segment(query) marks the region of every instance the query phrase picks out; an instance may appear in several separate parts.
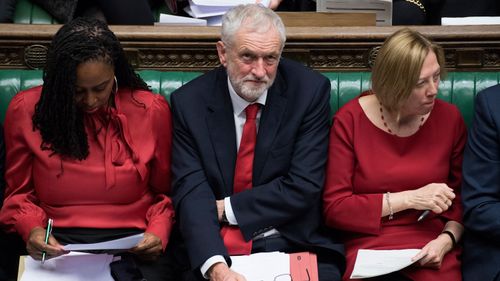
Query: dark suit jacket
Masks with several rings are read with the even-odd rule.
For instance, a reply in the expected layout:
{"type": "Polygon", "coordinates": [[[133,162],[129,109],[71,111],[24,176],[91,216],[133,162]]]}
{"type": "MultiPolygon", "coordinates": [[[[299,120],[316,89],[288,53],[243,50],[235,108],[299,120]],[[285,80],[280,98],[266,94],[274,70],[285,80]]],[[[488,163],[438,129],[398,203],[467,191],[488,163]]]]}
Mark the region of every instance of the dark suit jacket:
{"type": "MultiPolygon", "coordinates": [[[[326,78],[294,62],[282,58],[275,81],[269,90],[267,100],[262,112],[255,151],[253,173],[253,189],[232,195],[234,168],[237,154],[235,129],[232,105],[228,90],[226,69],[220,67],[192,81],[172,94],[171,101],[174,119],[174,133],[172,166],[174,193],[173,198],[180,230],[185,241],[193,268],[198,268],[212,255],[222,255],[230,262],[226,249],[219,234],[220,226],[218,222],[215,200],[230,196],[233,209],[241,230],[246,240],[273,228],[278,229],[284,237],[303,246],[305,250],[330,250],[332,256],[338,255],[343,262],[343,246],[333,241],[332,236],[320,233],[321,215],[321,201],[328,145],[330,84],[326,78]]],[[[344,265],[338,265],[341,271],[344,265]]]]}
{"type": "Polygon", "coordinates": [[[480,92],[476,98],[473,127],[469,131],[468,142],[464,153],[462,198],[464,209],[464,222],[466,229],[464,239],[463,266],[463,277],[465,281],[482,280],[499,280],[500,276],[500,84],[480,92]]]}

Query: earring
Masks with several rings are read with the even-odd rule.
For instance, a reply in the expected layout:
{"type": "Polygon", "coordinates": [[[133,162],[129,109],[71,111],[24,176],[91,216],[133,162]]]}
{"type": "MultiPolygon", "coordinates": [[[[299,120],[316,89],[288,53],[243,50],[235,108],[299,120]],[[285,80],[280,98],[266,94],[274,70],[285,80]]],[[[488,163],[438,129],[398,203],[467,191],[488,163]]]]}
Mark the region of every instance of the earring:
{"type": "Polygon", "coordinates": [[[118,84],[116,76],[114,76],[114,80],[113,93],[116,94],[118,90],[118,84]]]}

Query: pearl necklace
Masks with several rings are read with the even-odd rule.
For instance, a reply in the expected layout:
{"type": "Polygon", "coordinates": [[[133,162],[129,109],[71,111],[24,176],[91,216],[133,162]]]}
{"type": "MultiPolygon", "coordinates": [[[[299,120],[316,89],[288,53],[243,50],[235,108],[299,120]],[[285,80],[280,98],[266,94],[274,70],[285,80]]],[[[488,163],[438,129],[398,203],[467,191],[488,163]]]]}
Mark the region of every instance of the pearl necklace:
{"type": "MultiPolygon", "coordinates": [[[[380,107],[379,105],[380,116],[384,126],[387,132],[389,132],[391,134],[396,135],[389,127],[385,119],[384,114],[383,106],[382,105],[380,101],[379,103],[380,107]]],[[[422,116],[420,120],[419,129],[422,127],[425,119],[425,116],[422,116]]]]}

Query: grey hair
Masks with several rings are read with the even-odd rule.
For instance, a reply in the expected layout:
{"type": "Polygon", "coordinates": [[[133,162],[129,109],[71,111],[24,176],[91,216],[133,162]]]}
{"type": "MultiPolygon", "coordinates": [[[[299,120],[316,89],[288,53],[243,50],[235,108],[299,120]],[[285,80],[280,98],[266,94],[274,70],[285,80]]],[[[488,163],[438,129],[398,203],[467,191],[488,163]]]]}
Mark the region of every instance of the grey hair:
{"type": "Polygon", "coordinates": [[[234,43],[234,37],[243,24],[245,28],[255,32],[265,32],[272,28],[276,29],[279,34],[281,45],[281,50],[283,49],[286,39],[286,34],[285,27],[280,17],[272,10],[259,4],[248,4],[244,5],[239,5],[231,9],[224,15],[222,20],[221,39],[224,44],[229,47],[234,43]]]}

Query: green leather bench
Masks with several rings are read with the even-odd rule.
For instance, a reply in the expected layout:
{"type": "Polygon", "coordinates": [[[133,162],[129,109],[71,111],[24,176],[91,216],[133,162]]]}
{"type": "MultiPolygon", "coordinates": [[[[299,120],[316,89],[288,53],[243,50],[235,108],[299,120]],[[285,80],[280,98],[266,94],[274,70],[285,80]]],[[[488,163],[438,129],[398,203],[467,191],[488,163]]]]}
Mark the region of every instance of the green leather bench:
{"type": "MultiPolygon", "coordinates": [[[[33,3],[29,0],[18,0],[16,4],[15,12],[14,14],[13,23],[24,24],[58,24],[57,20],[56,20],[42,8],[38,5],[33,3]]],[[[155,16],[155,21],[158,21],[160,13],[170,13],[166,5],[163,5],[153,11],[153,15],[155,16]]]]}
{"type": "MultiPolygon", "coordinates": [[[[473,104],[475,94],[485,88],[500,83],[500,72],[453,72],[448,74],[447,78],[441,82],[439,94],[440,98],[456,105],[460,110],[467,124],[471,124],[473,113],[473,104]]],[[[331,98],[330,102],[333,116],[337,109],[351,99],[357,96],[362,91],[369,89],[370,85],[370,72],[329,72],[324,74],[331,82],[331,98]]],[[[7,106],[11,99],[18,91],[42,84],[42,70],[6,70],[0,70],[0,121],[3,122],[7,106]]],[[[137,71],[154,92],[162,94],[168,99],[171,93],[182,85],[201,74],[200,72],[165,72],[150,70],[137,71]]]]}

